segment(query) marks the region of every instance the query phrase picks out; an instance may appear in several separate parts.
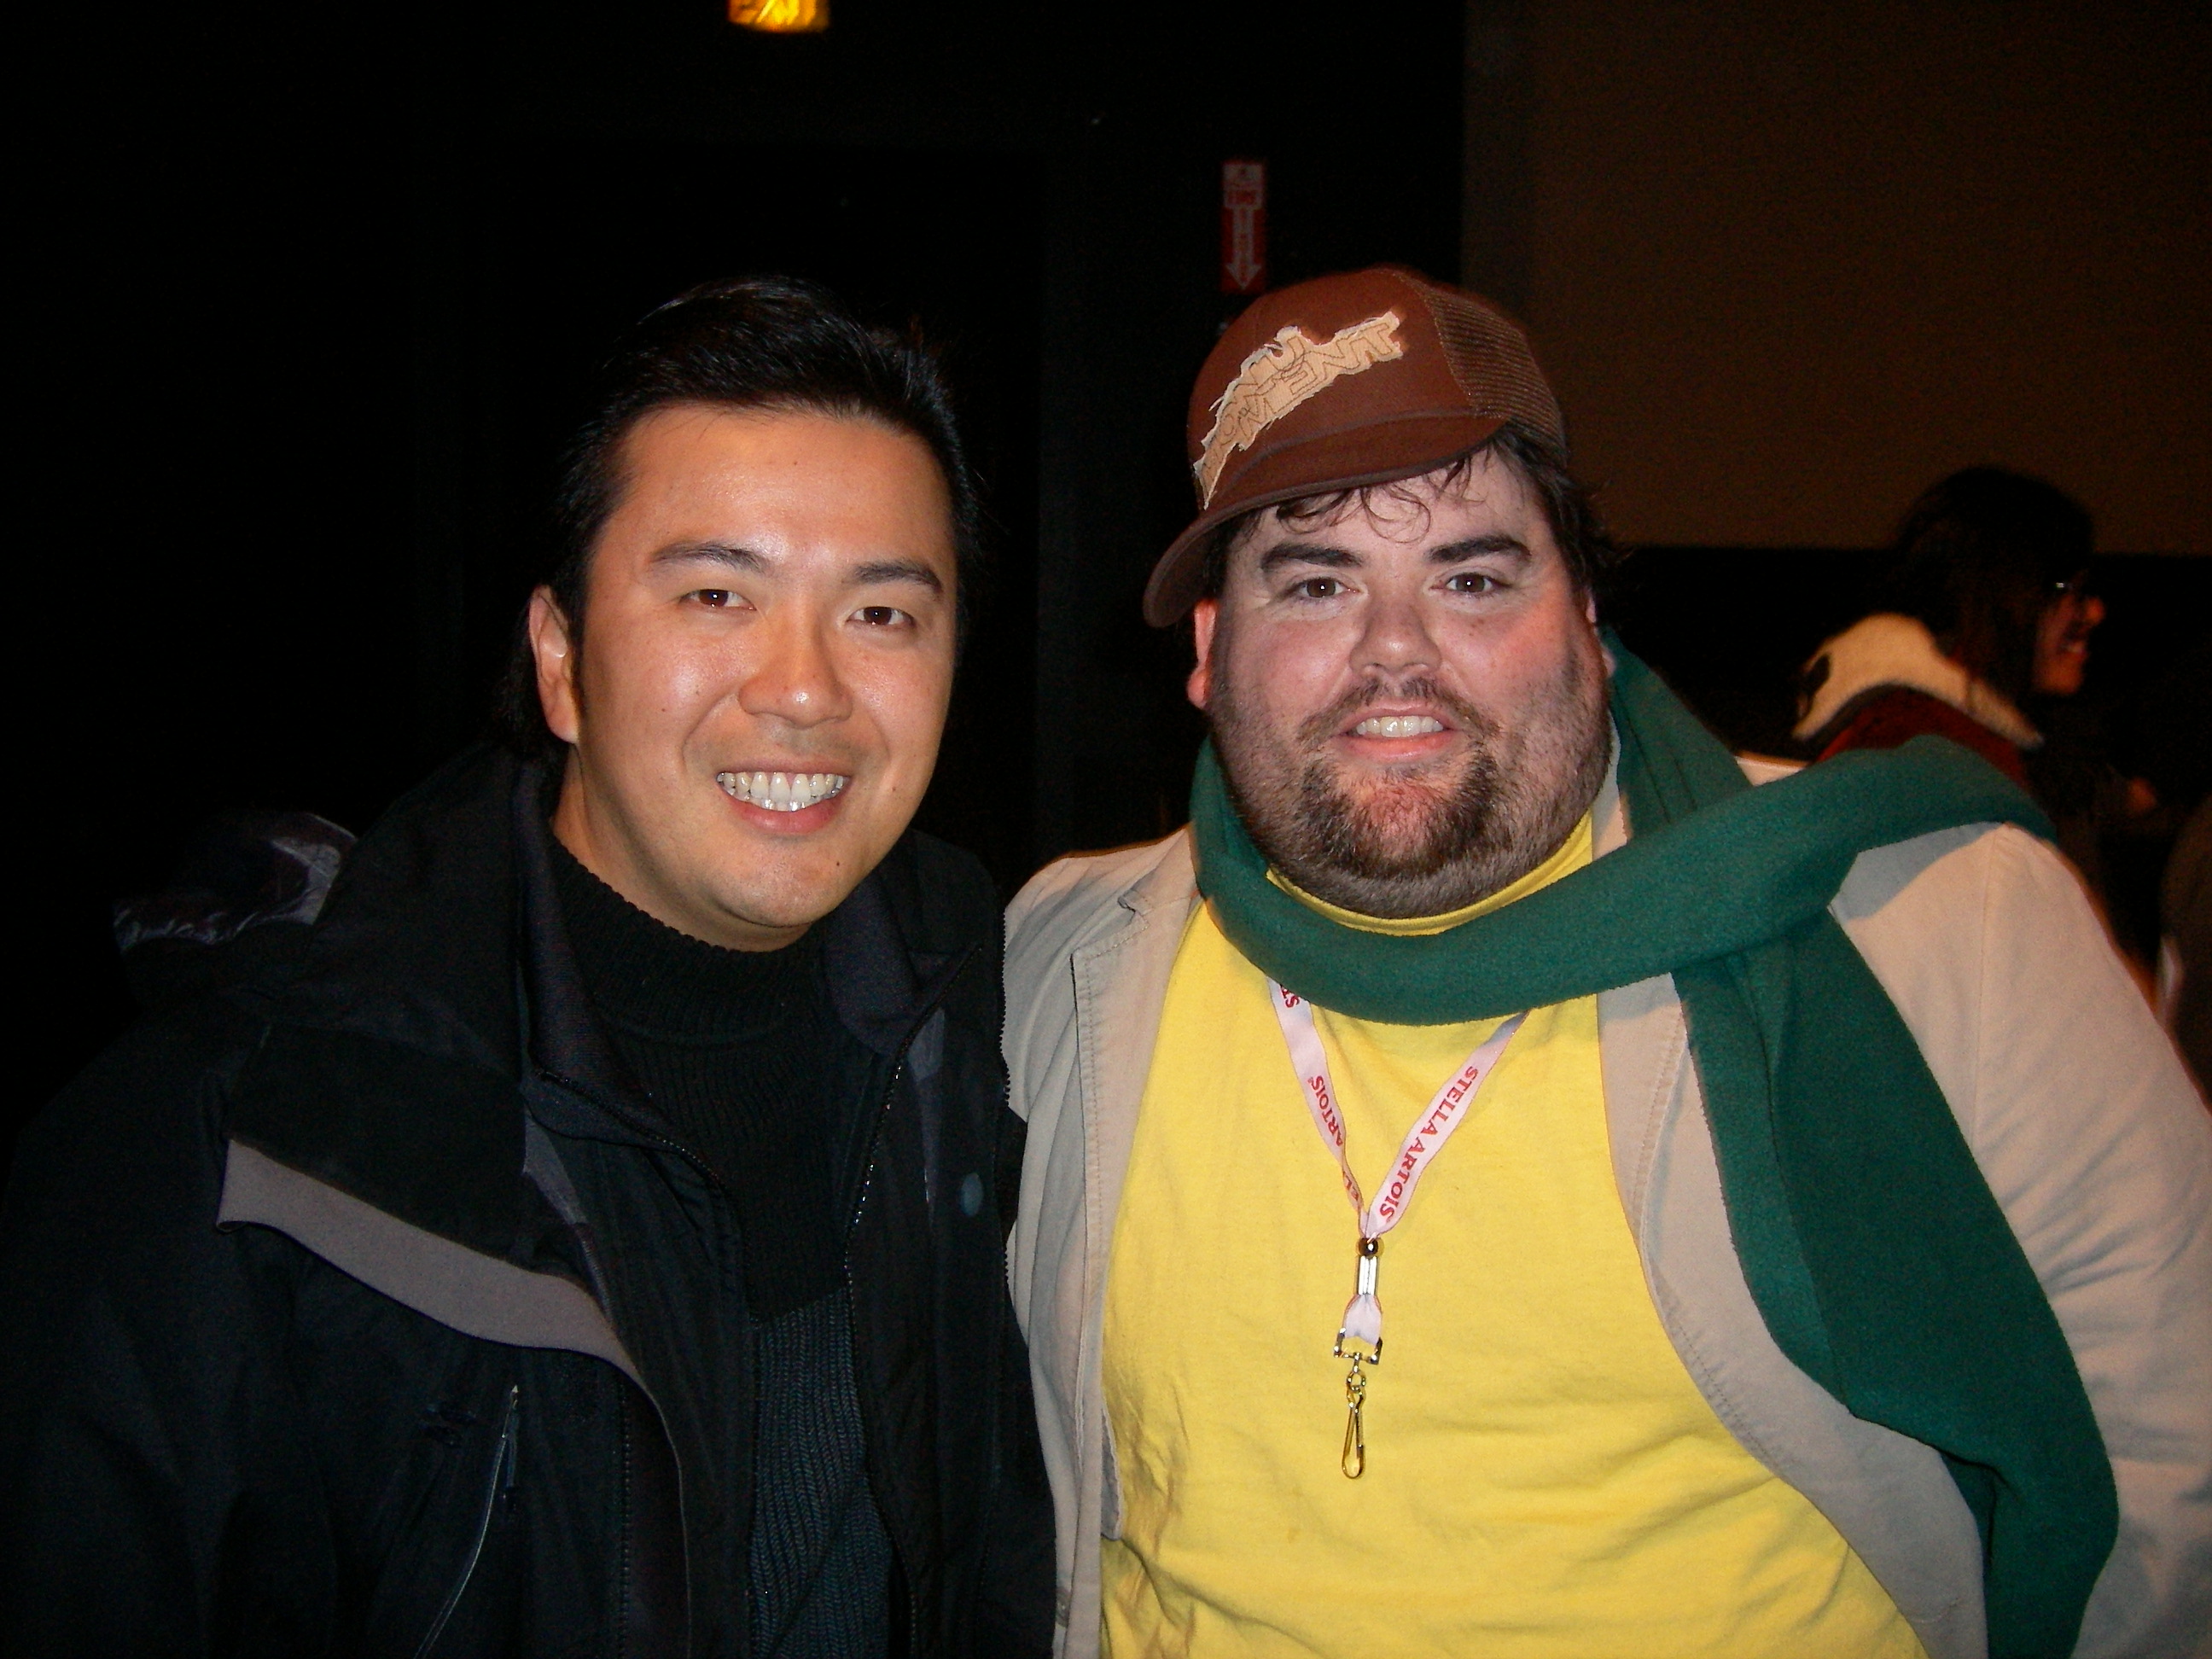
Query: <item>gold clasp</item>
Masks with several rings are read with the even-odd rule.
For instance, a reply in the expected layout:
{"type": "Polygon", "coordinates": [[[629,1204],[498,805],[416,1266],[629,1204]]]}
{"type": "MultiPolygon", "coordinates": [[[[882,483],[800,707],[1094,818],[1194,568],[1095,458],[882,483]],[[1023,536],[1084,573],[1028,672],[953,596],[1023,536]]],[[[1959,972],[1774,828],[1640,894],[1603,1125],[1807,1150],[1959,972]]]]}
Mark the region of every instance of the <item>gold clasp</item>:
{"type": "Polygon", "coordinates": [[[1355,1352],[1346,1380],[1347,1420],[1340,1462],[1342,1472],[1347,1479],[1358,1479],[1364,1473],[1365,1456],[1363,1414],[1365,1380],[1361,1368],[1366,1358],[1355,1352]]]}

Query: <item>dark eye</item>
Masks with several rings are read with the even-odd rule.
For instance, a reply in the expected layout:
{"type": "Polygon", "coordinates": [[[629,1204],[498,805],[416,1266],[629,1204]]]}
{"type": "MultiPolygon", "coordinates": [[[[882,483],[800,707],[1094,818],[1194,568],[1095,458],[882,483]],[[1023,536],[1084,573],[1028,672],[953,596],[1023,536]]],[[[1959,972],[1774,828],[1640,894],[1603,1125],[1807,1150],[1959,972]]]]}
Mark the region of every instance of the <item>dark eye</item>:
{"type": "Polygon", "coordinates": [[[732,595],[729,590],[708,589],[696,591],[692,597],[702,605],[710,608],[725,608],[730,604],[732,595]]]}
{"type": "Polygon", "coordinates": [[[856,614],[859,620],[866,626],[882,628],[895,627],[908,620],[907,613],[895,607],[878,605],[861,608],[856,614]]]}
{"type": "Polygon", "coordinates": [[[1464,571],[1453,574],[1444,583],[1448,590],[1457,592],[1480,594],[1493,591],[1499,586],[1497,579],[1489,574],[1477,571],[1464,571]]]}
{"type": "Polygon", "coordinates": [[[1315,576],[1297,582],[1290,589],[1291,596],[1312,599],[1324,599],[1339,596],[1346,590],[1340,579],[1332,576],[1315,576]]]}

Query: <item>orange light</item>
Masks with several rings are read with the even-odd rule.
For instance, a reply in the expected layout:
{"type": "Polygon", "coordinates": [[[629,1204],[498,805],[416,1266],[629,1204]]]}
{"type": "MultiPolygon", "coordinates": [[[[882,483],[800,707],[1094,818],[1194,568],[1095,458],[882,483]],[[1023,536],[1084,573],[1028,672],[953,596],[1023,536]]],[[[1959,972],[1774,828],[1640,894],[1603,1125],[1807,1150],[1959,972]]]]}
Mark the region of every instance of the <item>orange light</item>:
{"type": "Polygon", "coordinates": [[[785,33],[815,33],[825,30],[829,25],[830,0],[730,0],[728,15],[733,24],[759,32],[785,33]]]}

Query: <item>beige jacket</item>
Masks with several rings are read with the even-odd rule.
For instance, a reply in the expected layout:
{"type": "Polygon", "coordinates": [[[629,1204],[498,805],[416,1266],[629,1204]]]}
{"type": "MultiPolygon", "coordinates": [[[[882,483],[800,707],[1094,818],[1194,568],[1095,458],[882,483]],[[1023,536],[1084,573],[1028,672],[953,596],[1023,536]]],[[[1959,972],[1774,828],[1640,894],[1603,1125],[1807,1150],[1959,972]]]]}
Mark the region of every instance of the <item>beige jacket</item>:
{"type": "MultiPolygon", "coordinates": [[[[2113,1464],[2121,1504],[2118,1541],[2087,1608],[2077,1653],[2094,1659],[2212,1653],[2212,1121],[2063,862],[2017,830],[1975,826],[1933,834],[1862,854],[1832,907],[1911,1030],[2041,1280],[2070,1343],[2113,1464]]],[[[1101,1378],[1104,1284],[1112,1229],[1170,969],[1196,895],[1188,830],[1149,846],[1055,862],[1025,886],[1009,910],[1007,1051],[1014,1107],[1030,1127],[1009,1272],[1028,1344],[1058,1528],[1058,1652],[1079,1659],[1099,1648],[1101,1537],[1116,1535],[1119,1503],[1101,1378]]],[[[1714,1153],[1672,978],[1662,975],[1599,997],[1603,1074],[1615,1176],[1655,1305],[1683,1363],[1717,1413],[1750,1452],[1819,1506],[1885,1586],[1935,1659],[1978,1659],[1986,1652],[1977,1527],[1935,1449],[1852,1416],[1784,1357],[1764,1328],[1731,1247],[1714,1153]]],[[[1627,839],[1623,812],[1609,783],[1595,810],[1600,856],[1627,839]]],[[[1787,769],[1747,765],[1762,783],[1787,769]]]]}

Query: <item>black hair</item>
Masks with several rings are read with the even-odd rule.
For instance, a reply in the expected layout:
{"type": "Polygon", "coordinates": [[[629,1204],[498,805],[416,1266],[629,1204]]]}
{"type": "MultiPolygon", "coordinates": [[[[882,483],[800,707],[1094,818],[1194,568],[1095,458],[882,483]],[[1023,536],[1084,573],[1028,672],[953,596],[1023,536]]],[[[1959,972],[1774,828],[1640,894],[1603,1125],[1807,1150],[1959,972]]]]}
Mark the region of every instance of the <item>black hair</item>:
{"type": "MultiPolygon", "coordinates": [[[[953,414],[951,396],[935,353],[913,331],[904,335],[864,323],[828,291],[798,279],[769,276],[718,282],[693,289],[645,316],[620,339],[600,370],[590,414],[563,453],[553,503],[553,556],[544,585],[563,615],[574,647],[581,649],[590,573],[596,544],[623,490],[623,446],[639,422],[659,410],[680,405],[811,412],[875,421],[921,440],[934,457],[948,492],[956,556],[956,616],[964,635],[982,562],[981,496],[953,414]]],[[[556,754],[563,748],[545,726],[525,612],[519,624],[497,709],[499,727],[508,743],[527,753],[556,754]]]]}
{"type": "Polygon", "coordinates": [[[2032,692],[2036,634],[2044,613],[2064,586],[2083,576],[2094,553],[2094,523],[2088,512],[2069,495],[2043,479],[1990,465],[1955,472],[1929,489],[1911,507],[1897,531],[1884,596],[1887,608],[1915,617],[1927,627],[1943,652],[2016,702],[2032,692]]]}
{"type": "MultiPolygon", "coordinates": [[[[1601,594],[1624,556],[1604,527],[1589,490],[1572,474],[1562,446],[1519,421],[1508,421],[1488,440],[1443,464],[1442,483],[1449,489],[1465,481],[1481,454],[1492,453],[1510,467],[1536,496],[1578,591],[1601,594]]],[[[1226,521],[1210,532],[1200,548],[1200,597],[1218,599],[1225,581],[1229,551],[1244,529],[1261,514],[1273,510],[1294,525],[1327,520],[1356,498],[1364,505],[1376,495],[1395,493],[1410,501],[1410,479],[1395,482],[1326,491],[1273,507],[1258,507],[1226,521]]]]}

